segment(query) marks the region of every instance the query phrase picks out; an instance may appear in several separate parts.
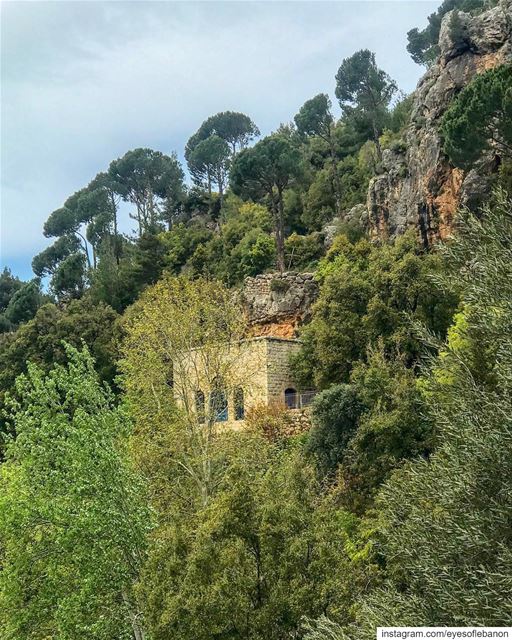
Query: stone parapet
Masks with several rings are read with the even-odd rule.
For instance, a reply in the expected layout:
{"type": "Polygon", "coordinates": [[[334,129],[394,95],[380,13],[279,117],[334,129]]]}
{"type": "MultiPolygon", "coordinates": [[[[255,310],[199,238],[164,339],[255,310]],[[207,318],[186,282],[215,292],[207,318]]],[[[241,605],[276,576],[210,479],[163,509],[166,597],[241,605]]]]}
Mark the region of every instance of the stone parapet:
{"type": "Polygon", "coordinates": [[[262,335],[289,338],[295,337],[297,329],[300,325],[308,320],[311,312],[311,307],[318,294],[318,286],[313,273],[284,272],[280,273],[261,274],[255,277],[247,277],[244,282],[242,298],[253,336],[262,335]]]}

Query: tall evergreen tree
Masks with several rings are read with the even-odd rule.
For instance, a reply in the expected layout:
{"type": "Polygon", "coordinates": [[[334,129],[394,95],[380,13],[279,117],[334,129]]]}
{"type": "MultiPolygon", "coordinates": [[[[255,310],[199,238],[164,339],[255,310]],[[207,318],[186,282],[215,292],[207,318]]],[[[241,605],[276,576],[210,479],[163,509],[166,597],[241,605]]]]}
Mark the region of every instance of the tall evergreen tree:
{"type": "Polygon", "coordinates": [[[266,202],[273,219],[275,240],[276,244],[277,268],[281,271],[285,271],[285,255],[284,251],[285,231],[284,192],[294,179],[298,178],[302,174],[300,153],[283,134],[274,134],[265,138],[252,147],[241,152],[234,161],[230,177],[230,183],[234,192],[240,196],[266,202]]]}
{"type": "Polygon", "coordinates": [[[367,124],[376,147],[379,160],[382,154],[379,140],[388,114],[387,110],[391,100],[397,91],[397,85],[383,70],[377,67],[374,53],[368,50],[360,50],[348,58],[344,59],[336,75],[336,87],[335,92],[343,113],[347,117],[355,118],[367,124]]]}

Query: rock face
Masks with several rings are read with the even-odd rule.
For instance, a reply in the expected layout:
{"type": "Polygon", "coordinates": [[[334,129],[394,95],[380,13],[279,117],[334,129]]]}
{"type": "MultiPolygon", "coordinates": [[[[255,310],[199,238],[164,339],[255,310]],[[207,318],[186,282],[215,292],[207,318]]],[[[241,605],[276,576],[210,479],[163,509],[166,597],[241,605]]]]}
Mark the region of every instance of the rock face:
{"type": "Polygon", "coordinates": [[[312,273],[304,273],[286,272],[281,274],[263,274],[245,279],[242,298],[253,336],[269,336],[287,338],[295,337],[297,328],[309,319],[311,306],[318,293],[318,286],[312,273]]]}
{"type": "Polygon", "coordinates": [[[404,144],[395,150],[385,150],[383,156],[383,173],[372,180],[369,186],[367,203],[371,235],[383,238],[396,236],[411,228],[415,228],[426,246],[450,233],[454,214],[459,204],[469,204],[486,191],[491,174],[497,168],[492,158],[483,158],[478,168],[467,173],[451,166],[443,152],[439,131],[441,118],[454,96],[471,81],[474,75],[512,60],[512,0],[502,0],[499,5],[475,17],[459,12],[461,27],[455,42],[450,27],[451,13],[446,14],[442,23],[439,42],[441,54],[438,60],[421,79],[415,92],[410,124],[405,135],[404,144]]]}

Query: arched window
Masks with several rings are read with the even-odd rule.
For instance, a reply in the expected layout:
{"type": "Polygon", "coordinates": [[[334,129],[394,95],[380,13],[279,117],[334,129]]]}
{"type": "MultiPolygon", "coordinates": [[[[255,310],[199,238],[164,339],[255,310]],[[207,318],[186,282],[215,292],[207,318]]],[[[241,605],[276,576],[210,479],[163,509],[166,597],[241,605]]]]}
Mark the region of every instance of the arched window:
{"type": "Polygon", "coordinates": [[[205,395],[201,390],[197,390],[195,397],[196,411],[199,423],[202,424],[205,422],[205,395]]]}
{"type": "Polygon", "coordinates": [[[234,390],[234,406],[235,420],[244,420],[245,411],[244,402],[244,393],[243,388],[239,387],[234,390]]]}
{"type": "Polygon", "coordinates": [[[298,405],[298,397],[297,390],[293,388],[287,388],[284,393],[285,404],[288,409],[296,409],[298,405]]]}
{"type": "Polygon", "coordinates": [[[213,421],[218,422],[223,422],[228,420],[228,410],[227,393],[220,382],[216,381],[213,389],[210,395],[210,411],[213,421]]]}

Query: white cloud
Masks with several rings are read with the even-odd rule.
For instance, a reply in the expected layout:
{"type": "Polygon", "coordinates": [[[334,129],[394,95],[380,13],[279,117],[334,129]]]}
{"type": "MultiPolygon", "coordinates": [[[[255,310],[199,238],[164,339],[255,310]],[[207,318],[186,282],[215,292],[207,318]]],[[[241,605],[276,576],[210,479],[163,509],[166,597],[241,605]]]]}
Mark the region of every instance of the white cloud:
{"type": "Polygon", "coordinates": [[[334,75],[342,59],[361,47],[376,50],[378,63],[406,90],[412,89],[421,71],[409,58],[405,50],[406,30],[423,23],[436,4],[413,2],[263,2],[213,2],[205,3],[128,2],[24,3],[3,3],[2,9],[2,263],[30,264],[30,257],[47,243],[40,230],[48,214],[110,162],[130,148],[145,146],[181,153],[185,142],[205,117],[223,109],[247,111],[265,134],[291,118],[305,100],[321,90],[333,94],[334,75]]]}

